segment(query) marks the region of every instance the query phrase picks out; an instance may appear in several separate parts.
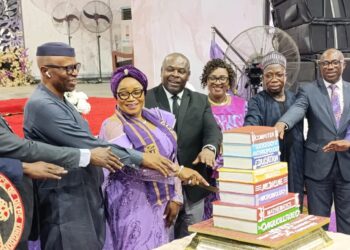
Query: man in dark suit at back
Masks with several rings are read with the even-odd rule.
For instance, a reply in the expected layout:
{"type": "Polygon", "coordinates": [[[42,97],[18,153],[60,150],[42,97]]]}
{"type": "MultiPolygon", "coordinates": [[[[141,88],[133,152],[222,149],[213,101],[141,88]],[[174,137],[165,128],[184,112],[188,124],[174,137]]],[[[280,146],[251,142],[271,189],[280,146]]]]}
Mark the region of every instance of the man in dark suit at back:
{"type": "MultiPolygon", "coordinates": [[[[208,180],[211,173],[211,169],[214,165],[216,153],[221,142],[222,138],[222,134],[213,116],[207,96],[190,90],[185,87],[190,75],[190,65],[189,61],[183,54],[177,53],[173,53],[166,56],[162,64],[161,73],[162,83],[158,86],[147,91],[145,106],[148,108],[158,107],[162,109],[173,113],[177,120],[175,127],[178,138],[178,160],[179,164],[195,169],[204,177],[208,180]]],[[[184,205],[180,212],[176,221],[174,230],[175,238],[179,238],[188,235],[188,226],[201,221],[203,217],[204,209],[204,198],[208,195],[208,191],[198,187],[183,186],[184,198],[184,205]]]]}
{"type": "Polygon", "coordinates": [[[346,65],[342,53],[336,49],[332,48],[325,51],[322,55],[319,62],[322,79],[301,86],[298,92],[296,101],[290,108],[280,119],[276,126],[282,139],[285,129],[290,129],[306,116],[309,128],[304,148],[304,166],[305,184],[307,192],[309,213],[316,215],[329,217],[334,198],[337,226],[338,232],[350,234],[350,152],[324,152],[324,150],[328,151],[329,147],[322,148],[331,141],[338,140],[345,138],[346,133],[350,120],[350,83],[342,80],[342,74],[346,65]]]}

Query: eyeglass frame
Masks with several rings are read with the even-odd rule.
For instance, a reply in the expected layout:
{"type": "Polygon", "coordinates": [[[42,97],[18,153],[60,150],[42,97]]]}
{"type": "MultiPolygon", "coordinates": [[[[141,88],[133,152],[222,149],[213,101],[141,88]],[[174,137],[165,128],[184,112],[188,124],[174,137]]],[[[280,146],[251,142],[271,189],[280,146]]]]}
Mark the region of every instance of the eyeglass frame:
{"type": "Polygon", "coordinates": [[[68,75],[74,74],[72,73],[75,71],[79,72],[80,71],[81,63],[77,63],[75,64],[68,65],[66,66],[56,65],[52,64],[44,65],[44,67],[50,68],[54,68],[61,69],[65,70],[68,75]]]}
{"type": "Polygon", "coordinates": [[[134,90],[131,92],[125,91],[117,92],[115,96],[119,99],[124,101],[129,99],[130,97],[131,96],[136,99],[137,99],[141,98],[145,91],[142,89],[136,89],[138,90],[134,90]],[[119,95],[122,93],[126,93],[129,95],[125,98],[123,98],[119,95]],[[139,91],[140,91],[140,94],[136,96],[133,94],[138,91],[139,91]]]}
{"type": "Polygon", "coordinates": [[[341,65],[344,61],[345,60],[340,60],[334,59],[336,60],[328,61],[319,61],[319,65],[324,68],[326,67],[330,67],[328,66],[331,65],[334,67],[337,67],[341,65]]]}
{"type": "Polygon", "coordinates": [[[210,83],[216,83],[218,81],[222,84],[226,83],[229,79],[229,76],[218,76],[220,77],[212,76],[208,76],[207,81],[210,83]]]}

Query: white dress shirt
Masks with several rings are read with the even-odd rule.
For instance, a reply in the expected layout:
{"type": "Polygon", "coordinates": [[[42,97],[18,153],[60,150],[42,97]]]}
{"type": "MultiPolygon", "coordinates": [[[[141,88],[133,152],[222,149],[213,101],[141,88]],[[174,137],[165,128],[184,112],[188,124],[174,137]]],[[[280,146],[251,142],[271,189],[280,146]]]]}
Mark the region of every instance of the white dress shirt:
{"type": "Polygon", "coordinates": [[[91,151],[88,149],[80,149],[80,154],[79,167],[85,167],[89,165],[91,158],[91,151]]]}
{"type": "MultiPolygon", "coordinates": [[[[170,109],[170,110],[173,114],[172,106],[173,108],[173,100],[172,96],[174,96],[174,95],[167,91],[164,86],[162,86],[166,94],[168,101],[170,109]]],[[[182,98],[184,91],[183,89],[181,92],[177,94],[178,98],[177,101],[180,108],[182,98]]]]}

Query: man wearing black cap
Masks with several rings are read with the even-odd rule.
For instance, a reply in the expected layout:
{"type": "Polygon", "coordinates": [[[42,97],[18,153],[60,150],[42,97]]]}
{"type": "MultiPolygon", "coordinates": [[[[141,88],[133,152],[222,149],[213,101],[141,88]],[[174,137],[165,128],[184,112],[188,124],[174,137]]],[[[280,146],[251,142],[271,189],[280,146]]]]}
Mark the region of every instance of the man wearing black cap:
{"type": "MultiPolygon", "coordinates": [[[[74,90],[77,83],[77,76],[81,65],[76,61],[74,49],[63,43],[46,43],[37,48],[37,62],[40,69],[42,81],[29,99],[25,107],[24,124],[25,137],[55,145],[90,148],[98,146],[110,146],[113,152],[120,157],[121,161],[128,167],[138,168],[141,164],[168,173],[173,166],[171,161],[159,155],[138,152],[130,149],[125,149],[98,139],[91,134],[87,123],[75,109],[64,97],[64,92],[74,90]]],[[[85,168],[78,168],[71,171],[61,181],[37,181],[40,219],[40,237],[42,249],[89,249],[93,250],[102,249],[105,238],[105,222],[103,201],[100,187],[103,180],[103,174],[101,170],[89,166],[85,168]]]]}

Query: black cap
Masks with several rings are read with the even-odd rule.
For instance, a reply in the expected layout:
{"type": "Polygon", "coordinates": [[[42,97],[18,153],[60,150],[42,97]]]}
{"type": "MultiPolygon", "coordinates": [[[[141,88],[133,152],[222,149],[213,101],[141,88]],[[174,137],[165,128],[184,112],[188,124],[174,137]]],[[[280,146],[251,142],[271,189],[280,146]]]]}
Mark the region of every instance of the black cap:
{"type": "Polygon", "coordinates": [[[39,46],[37,48],[36,56],[58,56],[75,57],[75,52],[74,48],[73,48],[67,44],[60,42],[48,42],[50,43],[46,43],[39,46]]]}

